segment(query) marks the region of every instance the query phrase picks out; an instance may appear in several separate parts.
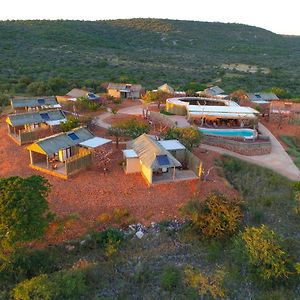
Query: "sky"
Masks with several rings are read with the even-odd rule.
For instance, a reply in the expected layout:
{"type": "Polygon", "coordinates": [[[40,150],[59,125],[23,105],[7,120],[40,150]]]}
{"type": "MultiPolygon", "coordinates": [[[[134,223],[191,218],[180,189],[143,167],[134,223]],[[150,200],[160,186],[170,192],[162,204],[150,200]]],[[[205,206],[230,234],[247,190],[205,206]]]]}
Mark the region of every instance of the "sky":
{"type": "Polygon", "coordinates": [[[0,20],[25,19],[54,19],[97,20],[125,18],[158,18],[188,20],[234,23],[241,23],[261,27],[279,34],[300,35],[300,21],[299,14],[300,4],[299,0],[209,0],[207,1],[201,0],[105,0],[5,0],[1,0],[0,13],[0,20]]]}

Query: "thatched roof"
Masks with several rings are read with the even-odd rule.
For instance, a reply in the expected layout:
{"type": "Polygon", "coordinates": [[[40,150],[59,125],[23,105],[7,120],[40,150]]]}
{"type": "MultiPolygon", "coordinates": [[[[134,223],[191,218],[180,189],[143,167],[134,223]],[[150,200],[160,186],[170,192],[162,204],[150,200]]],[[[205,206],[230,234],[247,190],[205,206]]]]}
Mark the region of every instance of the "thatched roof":
{"type": "Polygon", "coordinates": [[[170,86],[166,83],[164,84],[159,87],[158,88],[159,91],[162,91],[168,93],[173,94],[175,90],[170,86]]]}

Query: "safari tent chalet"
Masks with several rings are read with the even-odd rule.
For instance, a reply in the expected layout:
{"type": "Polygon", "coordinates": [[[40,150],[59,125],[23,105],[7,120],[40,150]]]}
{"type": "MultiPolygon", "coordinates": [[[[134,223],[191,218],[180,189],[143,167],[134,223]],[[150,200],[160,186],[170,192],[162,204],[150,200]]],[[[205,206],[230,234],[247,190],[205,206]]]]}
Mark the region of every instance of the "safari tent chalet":
{"type": "Polygon", "coordinates": [[[92,164],[92,156],[94,149],[95,151],[100,147],[109,144],[111,145],[111,140],[99,137],[97,137],[86,128],[82,127],[79,127],[71,131],[57,134],[39,140],[27,147],[30,154],[30,167],[37,170],[65,179],[91,166],[92,164]]]}
{"type": "Polygon", "coordinates": [[[61,106],[58,102],[56,98],[57,97],[40,97],[36,98],[17,98],[11,99],[11,106],[15,113],[20,112],[33,111],[37,111],[46,109],[61,108],[61,106]]]}
{"type": "Polygon", "coordinates": [[[20,145],[22,145],[26,143],[30,143],[38,139],[54,133],[59,131],[59,126],[62,122],[66,122],[66,117],[62,110],[47,110],[45,111],[41,111],[31,112],[16,114],[9,115],[6,119],[8,130],[8,134],[14,141],[20,145]]]}
{"type": "Polygon", "coordinates": [[[124,99],[128,98],[133,99],[138,99],[141,97],[143,90],[142,86],[138,84],[115,83],[109,83],[107,88],[107,92],[109,96],[120,99],[124,99]]]}
{"type": "Polygon", "coordinates": [[[86,90],[75,88],[70,91],[64,96],[57,96],[57,99],[60,101],[76,101],[80,98],[85,98],[91,101],[95,101],[100,99],[100,97],[94,93],[86,90]]]}
{"type": "MultiPolygon", "coordinates": [[[[148,185],[165,182],[180,180],[186,180],[197,179],[197,173],[183,167],[187,166],[186,160],[188,151],[186,149],[181,143],[176,140],[162,141],[157,141],[154,137],[144,134],[127,144],[127,149],[123,150],[123,154],[125,162],[124,165],[125,174],[141,173],[148,185]]],[[[198,169],[200,166],[200,160],[196,161],[198,169]]]]}

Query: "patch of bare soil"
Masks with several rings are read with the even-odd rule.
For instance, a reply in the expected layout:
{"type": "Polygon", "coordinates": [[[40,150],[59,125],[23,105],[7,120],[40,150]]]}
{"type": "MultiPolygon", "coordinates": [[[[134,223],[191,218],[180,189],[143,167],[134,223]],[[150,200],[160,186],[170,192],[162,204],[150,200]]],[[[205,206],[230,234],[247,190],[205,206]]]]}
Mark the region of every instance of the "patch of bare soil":
{"type": "MultiPolygon", "coordinates": [[[[6,133],[5,118],[1,118],[0,135],[0,177],[41,175],[48,179],[52,187],[48,198],[50,209],[62,218],[66,218],[71,214],[76,216],[76,220],[70,220],[64,225],[60,234],[53,234],[56,230],[50,227],[47,239],[48,244],[76,237],[93,228],[99,228],[98,221],[99,215],[105,212],[110,213],[117,208],[126,208],[135,222],[147,224],[165,219],[180,218],[178,209],[190,198],[198,195],[202,197],[214,190],[219,190],[230,195],[237,194],[226,181],[217,174],[217,170],[213,168],[207,182],[195,181],[164,184],[149,188],[140,174],[126,175],[121,165],[122,159],[122,153],[120,149],[114,149],[107,171],[104,172],[103,168],[96,163],[91,169],[82,172],[67,181],[37,171],[29,168],[29,154],[25,146],[17,146],[6,133]]],[[[213,165],[213,159],[219,155],[212,152],[202,153],[197,149],[195,152],[203,161],[206,171],[213,165]]],[[[98,129],[100,136],[102,131],[98,129]]],[[[54,227],[59,226],[54,223],[54,227]]]]}

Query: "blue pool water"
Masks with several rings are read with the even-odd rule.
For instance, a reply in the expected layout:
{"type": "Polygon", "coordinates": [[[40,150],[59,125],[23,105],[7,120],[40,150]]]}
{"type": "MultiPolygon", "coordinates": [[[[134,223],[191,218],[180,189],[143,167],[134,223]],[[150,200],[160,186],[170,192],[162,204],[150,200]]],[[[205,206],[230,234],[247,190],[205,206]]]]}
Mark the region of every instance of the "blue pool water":
{"type": "Polygon", "coordinates": [[[254,137],[255,131],[251,129],[215,129],[203,128],[199,128],[200,132],[201,132],[204,134],[210,135],[214,135],[228,137],[241,137],[247,139],[251,139],[254,137]]]}

